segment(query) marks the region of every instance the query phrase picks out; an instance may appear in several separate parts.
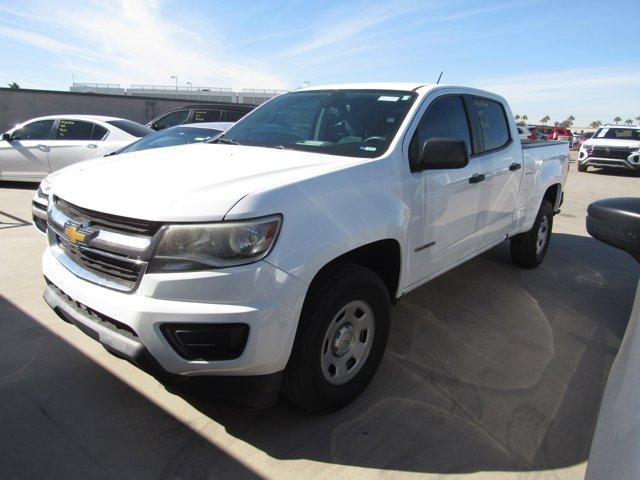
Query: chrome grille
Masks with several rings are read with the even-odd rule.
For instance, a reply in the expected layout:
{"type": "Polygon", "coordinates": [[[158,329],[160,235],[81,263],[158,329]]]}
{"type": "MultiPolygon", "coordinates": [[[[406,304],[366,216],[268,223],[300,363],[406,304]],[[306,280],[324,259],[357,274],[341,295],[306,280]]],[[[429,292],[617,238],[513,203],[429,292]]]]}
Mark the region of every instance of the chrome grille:
{"type": "Polygon", "coordinates": [[[158,222],[131,219],[80,208],[63,200],[54,197],[48,216],[49,243],[56,258],[69,270],[76,275],[86,280],[115,290],[126,291],[134,290],[146,269],[151,251],[153,236],[162,225],[158,222]]]}

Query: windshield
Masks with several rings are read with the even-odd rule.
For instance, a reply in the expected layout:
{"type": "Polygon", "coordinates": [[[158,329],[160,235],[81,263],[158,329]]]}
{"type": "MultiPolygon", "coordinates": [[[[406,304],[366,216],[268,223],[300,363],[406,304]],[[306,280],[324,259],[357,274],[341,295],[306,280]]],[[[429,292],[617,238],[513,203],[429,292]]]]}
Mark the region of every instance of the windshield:
{"type": "Polygon", "coordinates": [[[625,140],[640,141],[640,129],[624,128],[606,127],[597,131],[593,138],[599,138],[612,139],[625,140]]]}
{"type": "Polygon", "coordinates": [[[218,141],[237,144],[309,151],[328,154],[373,158],[380,156],[385,152],[416,97],[415,92],[372,90],[339,90],[335,91],[315,91],[293,92],[276,97],[230,128],[218,141]]]}
{"type": "Polygon", "coordinates": [[[124,120],[112,120],[105,122],[120,129],[133,136],[138,137],[143,137],[155,132],[154,130],[148,127],[132,121],[122,119],[124,120]]]}
{"type": "Polygon", "coordinates": [[[187,144],[204,142],[211,139],[222,132],[222,130],[207,128],[200,128],[176,126],[165,130],[160,131],[139,140],[119,150],[117,154],[152,149],[187,144]]]}

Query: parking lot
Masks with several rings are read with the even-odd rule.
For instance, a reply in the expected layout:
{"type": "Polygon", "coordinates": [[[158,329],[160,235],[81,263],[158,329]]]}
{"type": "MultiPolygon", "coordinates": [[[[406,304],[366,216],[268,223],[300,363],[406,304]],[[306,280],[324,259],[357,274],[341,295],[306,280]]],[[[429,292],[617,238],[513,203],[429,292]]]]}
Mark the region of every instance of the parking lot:
{"type": "Polygon", "coordinates": [[[41,298],[44,285],[39,264],[46,240],[30,224],[31,198],[36,185],[3,183],[0,188],[0,458],[0,469],[6,478],[262,478],[398,478],[425,475],[429,478],[540,479],[583,477],[603,387],[626,326],[640,269],[627,254],[608,247],[587,236],[584,223],[588,203],[611,196],[640,196],[640,178],[598,172],[578,173],[572,163],[561,214],[556,216],[549,256],[539,269],[523,270],[510,265],[508,244],[504,244],[408,294],[392,311],[392,329],[387,353],[370,387],[353,403],[335,414],[320,416],[307,415],[281,399],[272,410],[256,411],[206,401],[206,392],[167,388],[125,361],[110,355],[97,343],[56,316],[41,298]]]}

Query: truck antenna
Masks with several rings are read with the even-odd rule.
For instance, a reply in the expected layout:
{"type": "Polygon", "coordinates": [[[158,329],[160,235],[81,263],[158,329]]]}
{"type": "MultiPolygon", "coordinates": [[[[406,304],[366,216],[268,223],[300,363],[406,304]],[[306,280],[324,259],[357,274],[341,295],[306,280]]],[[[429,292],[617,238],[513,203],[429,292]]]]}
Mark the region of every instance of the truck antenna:
{"type": "Polygon", "coordinates": [[[440,84],[439,83],[442,77],[443,73],[443,71],[441,71],[437,81],[436,84],[440,84]]]}

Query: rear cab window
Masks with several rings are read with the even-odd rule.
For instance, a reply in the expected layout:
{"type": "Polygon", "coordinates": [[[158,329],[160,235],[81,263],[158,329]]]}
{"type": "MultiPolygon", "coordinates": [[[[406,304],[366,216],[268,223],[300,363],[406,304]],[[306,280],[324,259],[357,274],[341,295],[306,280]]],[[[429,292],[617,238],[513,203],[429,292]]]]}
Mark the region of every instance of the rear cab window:
{"type": "Polygon", "coordinates": [[[222,115],[222,110],[214,109],[208,109],[204,110],[194,110],[193,118],[191,122],[193,123],[216,122],[221,121],[222,115]]]}

